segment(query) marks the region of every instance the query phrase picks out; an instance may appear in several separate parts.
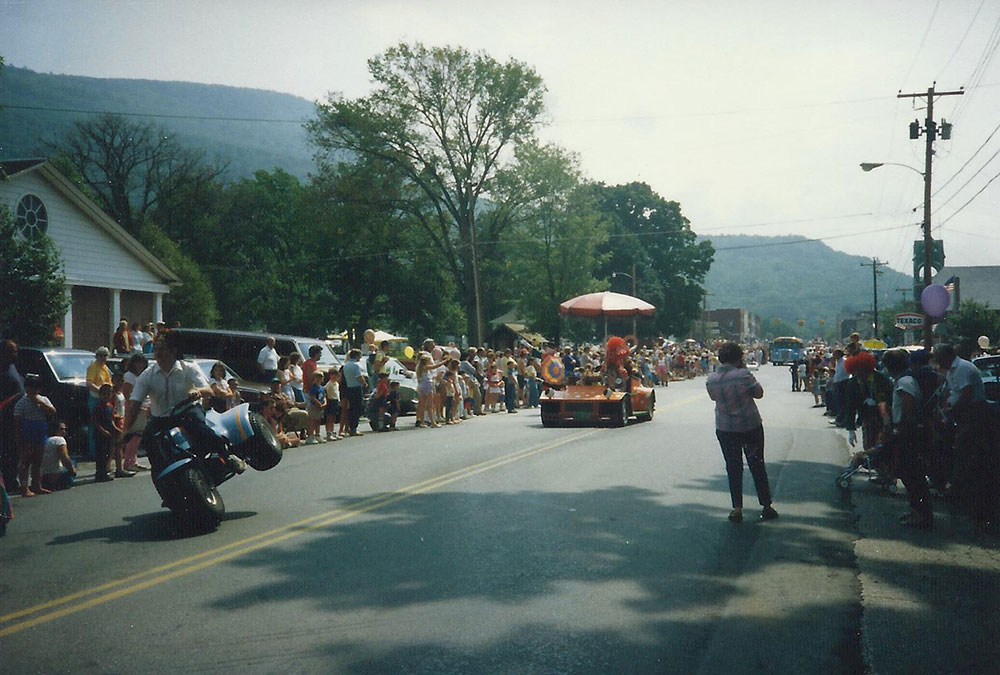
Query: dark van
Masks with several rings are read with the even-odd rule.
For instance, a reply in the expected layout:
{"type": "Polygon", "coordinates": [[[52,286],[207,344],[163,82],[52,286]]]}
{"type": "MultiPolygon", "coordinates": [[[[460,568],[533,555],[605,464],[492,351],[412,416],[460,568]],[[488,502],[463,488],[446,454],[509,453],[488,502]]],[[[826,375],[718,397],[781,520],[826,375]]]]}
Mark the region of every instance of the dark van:
{"type": "Polygon", "coordinates": [[[179,348],[184,356],[222,360],[232,368],[242,380],[264,384],[262,372],[258,368],[258,356],[261,349],[266,345],[268,337],[275,338],[275,349],[280,356],[287,356],[295,352],[299,353],[304,361],[309,358],[309,349],[314,345],[320,346],[323,350],[318,362],[321,369],[342,365],[341,360],[323,340],[282,334],[209,329],[178,328],[171,331],[179,336],[179,348]]]}

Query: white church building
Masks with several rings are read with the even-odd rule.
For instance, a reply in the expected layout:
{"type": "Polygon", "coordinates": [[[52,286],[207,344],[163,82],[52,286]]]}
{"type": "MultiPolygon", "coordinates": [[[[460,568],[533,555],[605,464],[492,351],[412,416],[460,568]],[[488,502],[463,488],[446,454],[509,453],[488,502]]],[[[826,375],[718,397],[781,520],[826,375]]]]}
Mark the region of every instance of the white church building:
{"type": "MultiPolygon", "coordinates": [[[[92,350],[102,345],[111,346],[111,339],[121,317],[144,323],[162,321],[162,297],[181,280],[45,159],[0,160],[0,202],[8,208],[21,232],[42,231],[51,238],[63,261],[70,307],[62,321],[63,346],[92,350]]],[[[25,311],[30,311],[30,299],[26,299],[25,311]]]]}

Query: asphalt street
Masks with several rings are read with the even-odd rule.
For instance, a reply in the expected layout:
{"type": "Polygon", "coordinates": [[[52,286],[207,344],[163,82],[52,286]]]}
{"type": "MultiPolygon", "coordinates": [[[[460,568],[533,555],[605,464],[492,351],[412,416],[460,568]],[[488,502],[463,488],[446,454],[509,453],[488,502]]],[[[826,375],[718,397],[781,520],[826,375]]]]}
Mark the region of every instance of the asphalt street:
{"type": "Polygon", "coordinates": [[[655,419],[623,428],[545,429],[535,411],[493,415],[437,430],[417,430],[408,417],[399,431],[290,450],[277,468],[265,473],[248,472],[221,486],[228,516],[216,533],[188,537],[177,531],[145,475],[94,485],[88,477],[68,492],[15,502],[16,518],[0,543],[0,657],[6,672],[188,672],[671,673],[862,673],[861,590],[854,548],[858,533],[854,508],[833,482],[847,458],[844,441],[811,406],[811,396],[788,391],[786,368],[763,367],[758,375],[767,393],[760,405],[768,438],[765,454],[779,520],[760,523],[750,475],[745,475],[747,518],[740,526],[726,521],[730,506],[723,461],[714,435],[713,410],[701,379],[660,387],[655,419]]]}

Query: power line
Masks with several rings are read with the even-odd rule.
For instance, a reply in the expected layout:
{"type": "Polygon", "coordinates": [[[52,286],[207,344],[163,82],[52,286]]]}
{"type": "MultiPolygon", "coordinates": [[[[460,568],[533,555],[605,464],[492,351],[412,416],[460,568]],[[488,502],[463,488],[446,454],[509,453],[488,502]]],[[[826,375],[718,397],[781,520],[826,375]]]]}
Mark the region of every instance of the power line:
{"type": "Polygon", "coordinates": [[[966,207],[982,193],[995,180],[1000,177],[1000,172],[991,178],[987,183],[959,208],[938,224],[938,229],[939,229],[956,215],[962,211],[966,207]]]}
{"type": "Polygon", "coordinates": [[[1000,125],[999,123],[979,147],[952,176],[933,193],[935,196],[956,178],[971,162],[1000,129],[1000,125]]]}
{"type": "Polygon", "coordinates": [[[906,74],[903,78],[902,82],[906,82],[917,63],[936,16],[941,0],[937,0],[918,48],[910,67],[906,74]]]}
{"type": "Polygon", "coordinates": [[[966,30],[959,41],[955,49],[941,70],[937,79],[940,79],[948,67],[963,45],[965,40],[975,23],[977,18],[985,3],[985,0],[981,0],[981,1],[966,30]]]}

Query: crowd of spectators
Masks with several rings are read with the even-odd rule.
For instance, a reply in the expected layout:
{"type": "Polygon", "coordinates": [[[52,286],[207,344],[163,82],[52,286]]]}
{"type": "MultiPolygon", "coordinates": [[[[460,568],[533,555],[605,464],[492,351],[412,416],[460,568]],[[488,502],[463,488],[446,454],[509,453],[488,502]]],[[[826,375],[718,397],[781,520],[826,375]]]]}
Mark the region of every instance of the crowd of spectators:
{"type": "Polygon", "coordinates": [[[934,526],[932,502],[934,494],[969,516],[976,531],[996,532],[1000,505],[1000,413],[986,397],[982,374],[971,361],[972,352],[947,344],[937,344],[932,351],[912,349],[867,350],[855,332],[844,345],[810,348],[801,360],[791,365],[792,389],[813,394],[813,408],[822,408],[831,425],[846,430],[850,446],[857,449],[844,475],[852,475],[860,466],[870,470],[873,481],[893,488],[898,478],[906,488],[910,509],[899,518],[904,526],[926,529],[934,526]]]}

